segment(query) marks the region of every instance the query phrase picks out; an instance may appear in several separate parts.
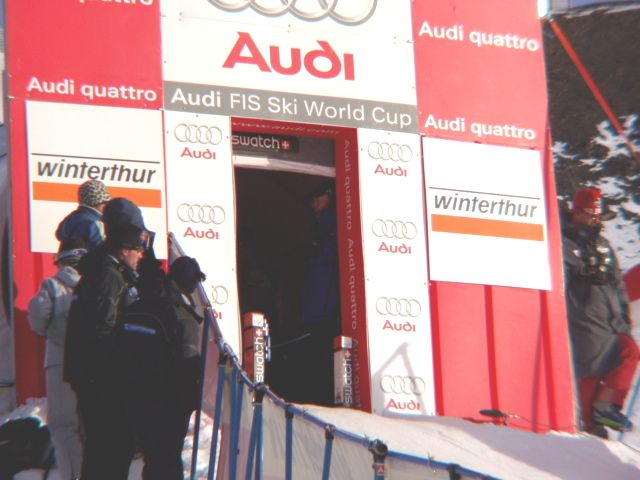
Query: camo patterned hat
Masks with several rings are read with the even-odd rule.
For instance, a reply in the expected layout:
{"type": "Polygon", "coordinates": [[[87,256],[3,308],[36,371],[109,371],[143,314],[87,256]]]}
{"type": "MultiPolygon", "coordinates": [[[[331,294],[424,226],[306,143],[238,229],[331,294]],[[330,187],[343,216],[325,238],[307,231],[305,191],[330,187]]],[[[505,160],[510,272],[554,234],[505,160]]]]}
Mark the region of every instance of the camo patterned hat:
{"type": "Polygon", "coordinates": [[[108,188],[105,184],[98,180],[89,180],[82,184],[79,189],[79,204],[92,207],[108,202],[111,198],[111,194],[108,188]]]}

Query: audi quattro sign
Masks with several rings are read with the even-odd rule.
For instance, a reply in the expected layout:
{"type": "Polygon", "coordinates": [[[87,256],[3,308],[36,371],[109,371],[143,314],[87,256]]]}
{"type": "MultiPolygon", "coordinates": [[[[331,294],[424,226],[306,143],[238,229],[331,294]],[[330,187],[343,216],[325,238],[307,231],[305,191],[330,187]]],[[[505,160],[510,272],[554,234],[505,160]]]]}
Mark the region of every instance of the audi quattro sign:
{"type": "Polygon", "coordinates": [[[418,131],[410,1],[406,0],[309,0],[290,2],[267,0],[164,0],[161,5],[166,109],[245,117],[413,132],[418,131]]]}
{"type": "Polygon", "coordinates": [[[544,146],[547,115],[546,83],[541,29],[536,10],[536,2],[529,0],[484,0],[458,0],[454,3],[444,0],[414,1],[414,23],[421,131],[431,137],[540,149],[544,146]]]}

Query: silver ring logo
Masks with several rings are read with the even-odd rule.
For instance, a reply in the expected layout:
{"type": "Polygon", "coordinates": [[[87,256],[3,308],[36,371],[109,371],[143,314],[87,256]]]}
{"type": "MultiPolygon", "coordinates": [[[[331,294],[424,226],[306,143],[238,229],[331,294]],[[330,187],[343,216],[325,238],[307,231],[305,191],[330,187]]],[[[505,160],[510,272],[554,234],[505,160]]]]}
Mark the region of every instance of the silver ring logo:
{"type": "Polygon", "coordinates": [[[376,219],[372,225],[372,232],[377,237],[391,238],[411,240],[415,239],[417,235],[417,226],[412,222],[405,222],[394,220],[390,220],[376,219]]]}
{"type": "Polygon", "coordinates": [[[180,220],[185,223],[196,223],[220,225],[225,221],[226,215],[225,210],[221,207],[217,205],[213,206],[201,204],[190,204],[182,203],[177,210],[177,215],[180,220]]]}
{"type": "Polygon", "coordinates": [[[414,318],[419,316],[421,312],[421,305],[417,300],[391,297],[379,297],[376,302],[376,310],[380,315],[384,315],[404,317],[412,317],[414,318]]]}
{"type": "Polygon", "coordinates": [[[237,12],[249,8],[264,16],[275,17],[280,16],[288,12],[299,19],[307,21],[318,21],[328,17],[339,23],[347,25],[356,25],[364,23],[372,16],[375,11],[378,0],[257,0],[207,0],[213,5],[221,9],[232,12],[237,12]],[[317,7],[313,8],[299,6],[303,4],[318,3],[317,7]],[[339,5],[351,7],[348,12],[340,9],[339,5]],[[352,8],[356,1],[360,7],[356,11],[352,8]]]}
{"type": "Polygon", "coordinates": [[[405,144],[401,144],[381,142],[371,142],[367,148],[367,152],[370,157],[375,160],[384,160],[407,163],[412,160],[413,154],[412,148],[405,144]]]}
{"type": "Polygon", "coordinates": [[[380,387],[383,392],[397,394],[416,395],[420,395],[424,393],[426,389],[426,382],[420,377],[384,375],[380,381],[380,387]]]}
{"type": "Polygon", "coordinates": [[[174,136],[178,142],[187,143],[209,145],[217,145],[221,143],[222,139],[222,133],[220,129],[214,126],[210,126],[181,123],[174,128],[174,136]]]}
{"type": "Polygon", "coordinates": [[[211,301],[214,303],[219,305],[227,303],[228,299],[228,293],[227,289],[223,286],[211,286],[211,301]]]}

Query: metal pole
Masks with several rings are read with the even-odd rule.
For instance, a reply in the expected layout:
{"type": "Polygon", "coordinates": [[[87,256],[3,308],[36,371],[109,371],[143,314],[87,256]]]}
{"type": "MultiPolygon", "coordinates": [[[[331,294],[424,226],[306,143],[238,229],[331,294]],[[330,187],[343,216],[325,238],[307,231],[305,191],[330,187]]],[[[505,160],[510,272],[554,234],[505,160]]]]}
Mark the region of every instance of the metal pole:
{"type": "Polygon", "coordinates": [[[291,405],[287,405],[285,410],[286,426],[286,431],[285,446],[286,450],[285,459],[285,480],[293,480],[292,472],[293,454],[293,449],[292,445],[293,441],[293,422],[294,414],[291,409],[291,405]]]}
{"type": "Polygon", "coordinates": [[[210,452],[208,476],[208,480],[213,480],[217,469],[217,461],[218,438],[220,429],[223,400],[224,387],[226,378],[226,365],[228,358],[227,354],[221,350],[218,365],[218,378],[216,396],[216,400],[214,416],[214,423],[212,431],[211,448],[210,452]]]}
{"type": "Polygon", "coordinates": [[[260,478],[261,466],[261,448],[262,446],[260,441],[262,418],[262,402],[264,395],[264,386],[261,384],[256,386],[254,394],[254,408],[247,460],[246,471],[245,476],[246,480],[251,480],[253,472],[254,460],[256,465],[256,478],[260,478]]]}
{"type": "Polygon", "coordinates": [[[211,322],[210,316],[205,311],[204,322],[200,353],[201,357],[200,366],[200,387],[198,397],[198,402],[195,414],[191,466],[191,480],[197,480],[196,475],[200,430],[201,413],[205,375],[206,357],[207,359],[209,333],[211,322]]]}
{"type": "Polygon", "coordinates": [[[335,426],[331,425],[325,425],[325,445],[324,454],[323,469],[322,480],[329,480],[330,473],[331,467],[332,449],[335,432],[335,426]]]}

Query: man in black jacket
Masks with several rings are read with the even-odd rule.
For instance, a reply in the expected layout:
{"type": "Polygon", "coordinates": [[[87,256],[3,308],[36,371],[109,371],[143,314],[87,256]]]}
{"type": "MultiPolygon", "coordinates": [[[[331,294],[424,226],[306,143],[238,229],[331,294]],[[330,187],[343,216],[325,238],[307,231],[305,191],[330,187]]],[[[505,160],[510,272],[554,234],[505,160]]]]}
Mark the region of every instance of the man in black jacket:
{"type": "Polygon", "coordinates": [[[113,334],[122,310],[137,298],[135,284],[137,276],[136,269],[143,255],[143,231],[137,227],[127,223],[112,225],[105,242],[84,256],[78,267],[81,277],[76,289],[69,315],[65,351],[64,375],[78,395],[78,407],[85,429],[86,436],[81,479],[92,480],[126,480],[134,449],[133,437],[124,412],[121,395],[116,383],[116,371],[113,359],[113,334]]]}
{"type": "Polygon", "coordinates": [[[116,331],[116,354],[121,389],[127,392],[124,402],[134,433],[144,457],[143,480],[180,480],[184,477],[181,455],[190,417],[199,400],[200,360],[200,333],[202,318],[196,310],[191,296],[198,285],[205,277],[195,259],[183,256],[172,262],[168,278],[157,263],[155,272],[149,270],[139,280],[140,299],[124,310],[121,323],[116,331]]]}
{"type": "Polygon", "coordinates": [[[583,429],[604,436],[603,425],[621,431],[631,430],[632,424],[621,411],[632,382],[640,355],[636,342],[630,335],[631,329],[627,296],[616,256],[611,245],[601,233],[601,193],[599,189],[591,188],[578,191],[575,195],[570,220],[563,230],[563,240],[567,309],[574,359],[575,372],[577,377],[582,411],[583,429]]]}

